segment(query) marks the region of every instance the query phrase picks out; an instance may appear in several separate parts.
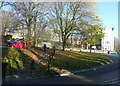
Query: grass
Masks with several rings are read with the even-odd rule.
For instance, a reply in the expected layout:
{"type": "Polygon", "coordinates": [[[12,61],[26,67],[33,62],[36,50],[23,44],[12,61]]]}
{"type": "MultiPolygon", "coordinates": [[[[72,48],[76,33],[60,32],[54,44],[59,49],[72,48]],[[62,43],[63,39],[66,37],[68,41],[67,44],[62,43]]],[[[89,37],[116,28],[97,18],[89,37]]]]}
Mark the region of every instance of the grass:
{"type": "MultiPolygon", "coordinates": [[[[82,52],[68,51],[62,51],[58,49],[56,49],[56,52],[51,63],[51,67],[50,65],[51,70],[58,71],[56,72],[61,72],[61,70],[69,70],[67,71],[78,70],[88,68],[95,66],[102,65],[102,64],[106,64],[111,61],[108,57],[100,55],[93,53],[82,52]]],[[[35,47],[37,48],[33,48],[33,49],[35,52],[36,53],[41,56],[45,58],[45,56],[44,52],[40,51],[41,48],[35,47]]],[[[52,52],[52,50],[49,51],[52,52]]]]}
{"type": "MultiPolygon", "coordinates": [[[[52,60],[50,65],[50,69],[58,73],[62,73],[62,72],[67,70],[68,71],[78,70],[88,68],[95,66],[102,65],[102,64],[106,64],[111,61],[108,57],[100,55],[93,53],[80,52],[70,51],[62,51],[58,49],[57,48],[54,56],[52,60]]],[[[36,48],[30,48],[30,50],[25,49],[21,48],[19,50],[19,48],[3,47],[2,50],[2,59],[3,57],[2,61],[7,63],[11,65],[9,67],[8,69],[9,71],[15,69],[13,70],[18,70],[18,71],[23,69],[23,68],[28,66],[26,65],[30,65],[32,60],[33,60],[37,63],[40,64],[38,63],[42,60],[43,63],[44,63],[44,66],[41,68],[37,64],[38,68],[38,69],[43,69],[36,72],[37,73],[42,74],[39,72],[44,72],[42,70],[45,70],[44,73],[46,71],[47,65],[47,60],[46,57],[47,59],[50,53],[45,53],[42,48],[34,47],[36,48]],[[43,61],[44,60],[46,60],[46,61],[43,61]]],[[[52,50],[49,51],[52,52],[52,50]]],[[[41,64],[43,65],[42,62],[41,64]]]]}
{"type": "MultiPolygon", "coordinates": [[[[6,47],[2,47],[2,62],[7,63],[8,63],[7,67],[8,68],[4,70],[6,71],[5,75],[11,75],[20,73],[22,70],[25,71],[26,71],[26,75],[29,75],[27,74],[28,72],[30,76],[38,76],[42,75],[47,74],[47,66],[44,66],[41,61],[41,63],[40,64],[41,59],[37,57],[34,53],[29,50],[21,48],[16,48],[6,47]],[[31,61],[33,61],[34,59],[35,65],[34,63],[35,69],[33,69],[35,70],[31,69],[31,61]],[[34,71],[34,74],[31,74],[33,73],[34,71]],[[32,73],[31,72],[29,71],[32,71],[32,73]]],[[[42,51],[41,55],[43,53],[42,51]]]]}
{"type": "Polygon", "coordinates": [[[91,68],[89,67],[97,66],[103,64],[107,64],[105,63],[110,62],[110,59],[108,57],[92,53],[81,52],[69,51],[63,51],[57,50],[51,65],[53,67],[57,67],[59,69],[65,69],[70,71],[74,70],[78,70],[86,68],[91,68]]]}

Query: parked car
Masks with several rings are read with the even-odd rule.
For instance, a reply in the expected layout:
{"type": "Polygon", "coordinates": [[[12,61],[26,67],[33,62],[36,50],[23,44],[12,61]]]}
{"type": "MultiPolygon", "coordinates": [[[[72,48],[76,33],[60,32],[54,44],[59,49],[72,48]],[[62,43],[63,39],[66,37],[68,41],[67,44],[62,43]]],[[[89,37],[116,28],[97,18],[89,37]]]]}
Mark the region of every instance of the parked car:
{"type": "Polygon", "coordinates": [[[89,50],[85,49],[80,49],[80,52],[89,52],[89,50]]]}
{"type": "Polygon", "coordinates": [[[8,46],[10,46],[10,45],[15,43],[15,41],[8,41],[8,46]]]}
{"type": "Polygon", "coordinates": [[[55,45],[55,48],[58,49],[62,49],[62,47],[55,45]]]}
{"type": "Polygon", "coordinates": [[[15,43],[8,46],[18,48],[23,48],[23,44],[18,42],[15,42],[15,43]]]}
{"type": "Polygon", "coordinates": [[[21,41],[19,42],[23,44],[23,46],[26,46],[26,42],[25,41],[21,41]]]}
{"type": "Polygon", "coordinates": [[[120,54],[120,50],[118,50],[117,53],[120,54]]]}
{"type": "Polygon", "coordinates": [[[109,49],[108,54],[117,54],[117,52],[110,50],[109,49]]]}

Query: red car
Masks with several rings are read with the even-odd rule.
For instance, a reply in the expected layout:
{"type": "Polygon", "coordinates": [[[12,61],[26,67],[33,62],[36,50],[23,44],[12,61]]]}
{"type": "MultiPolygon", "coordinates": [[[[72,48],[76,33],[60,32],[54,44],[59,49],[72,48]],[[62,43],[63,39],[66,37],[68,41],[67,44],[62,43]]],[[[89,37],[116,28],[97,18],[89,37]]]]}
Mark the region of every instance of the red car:
{"type": "Polygon", "coordinates": [[[22,41],[19,42],[21,43],[25,46],[26,46],[26,42],[22,41]]]}
{"type": "Polygon", "coordinates": [[[21,48],[23,48],[23,44],[21,43],[13,43],[15,44],[11,44],[10,47],[21,48]]]}

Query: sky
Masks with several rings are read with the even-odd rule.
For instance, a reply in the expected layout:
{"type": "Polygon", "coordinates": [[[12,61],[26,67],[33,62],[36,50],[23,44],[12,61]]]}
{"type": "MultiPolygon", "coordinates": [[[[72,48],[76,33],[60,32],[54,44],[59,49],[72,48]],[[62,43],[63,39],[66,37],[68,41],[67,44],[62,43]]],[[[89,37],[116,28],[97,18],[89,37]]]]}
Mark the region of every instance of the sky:
{"type": "Polygon", "coordinates": [[[118,38],[118,2],[96,2],[98,3],[97,7],[99,11],[99,16],[102,20],[103,26],[108,27],[114,27],[114,32],[113,30],[114,36],[118,38]]]}
{"type": "MultiPolygon", "coordinates": [[[[96,7],[98,8],[99,12],[98,17],[99,15],[100,19],[102,19],[103,26],[108,27],[114,27],[114,32],[113,30],[114,36],[118,38],[118,2],[117,1],[115,2],[104,2],[102,1],[98,2],[99,0],[95,3],[99,3],[98,4],[96,7]]],[[[10,9],[6,7],[6,8],[3,9],[9,10],[10,9]]]]}

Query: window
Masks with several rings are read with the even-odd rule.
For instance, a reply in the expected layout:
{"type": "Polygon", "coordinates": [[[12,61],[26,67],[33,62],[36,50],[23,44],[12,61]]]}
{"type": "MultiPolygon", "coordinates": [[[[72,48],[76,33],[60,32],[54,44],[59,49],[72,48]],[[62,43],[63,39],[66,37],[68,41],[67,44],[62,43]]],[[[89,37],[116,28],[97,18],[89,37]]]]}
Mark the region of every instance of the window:
{"type": "Polygon", "coordinates": [[[104,42],[108,44],[110,42],[108,41],[104,42]]]}

